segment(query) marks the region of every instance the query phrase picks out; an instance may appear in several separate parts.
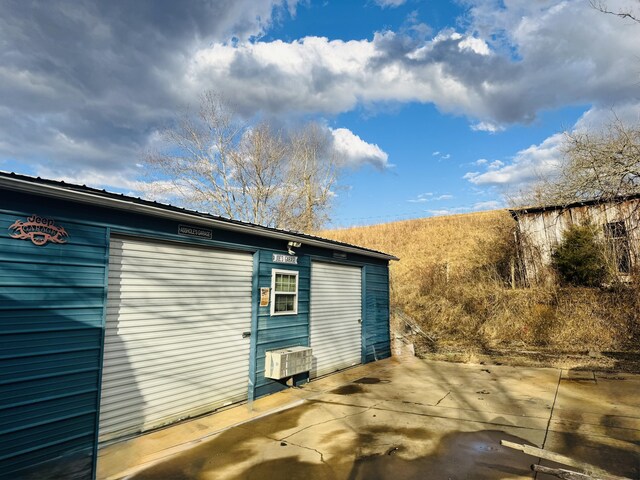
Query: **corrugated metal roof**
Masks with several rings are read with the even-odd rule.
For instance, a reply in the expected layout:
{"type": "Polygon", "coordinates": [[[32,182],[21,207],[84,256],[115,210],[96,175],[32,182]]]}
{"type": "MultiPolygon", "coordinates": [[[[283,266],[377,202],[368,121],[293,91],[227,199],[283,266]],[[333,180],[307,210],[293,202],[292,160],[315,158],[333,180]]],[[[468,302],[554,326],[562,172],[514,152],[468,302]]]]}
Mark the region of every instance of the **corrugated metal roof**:
{"type": "Polygon", "coordinates": [[[637,194],[623,195],[607,198],[598,198],[583,200],[565,204],[540,206],[524,207],[513,209],[509,209],[510,214],[515,218],[519,215],[524,214],[533,214],[547,211],[562,210],[585,206],[604,204],[610,203],[613,204],[620,203],[631,200],[640,199],[640,193],[637,194]]]}
{"type": "Polygon", "coordinates": [[[14,190],[77,201],[90,204],[108,206],[125,210],[135,210],[139,212],[154,215],[180,217],[188,216],[203,223],[215,223],[218,228],[239,231],[265,237],[275,237],[322,247],[390,260],[399,260],[397,257],[375,250],[300,232],[274,228],[240,221],[145,199],[80,185],[10,172],[0,171],[0,186],[14,190]]]}

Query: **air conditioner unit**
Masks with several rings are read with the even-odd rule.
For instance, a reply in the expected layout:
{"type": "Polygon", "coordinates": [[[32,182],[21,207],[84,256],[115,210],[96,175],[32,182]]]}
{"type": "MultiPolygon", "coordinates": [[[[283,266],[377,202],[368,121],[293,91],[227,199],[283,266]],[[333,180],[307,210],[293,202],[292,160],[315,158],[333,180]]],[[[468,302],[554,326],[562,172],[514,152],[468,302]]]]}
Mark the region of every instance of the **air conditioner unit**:
{"type": "Polygon", "coordinates": [[[265,359],[265,377],[278,380],[311,370],[312,366],[312,348],[299,346],[275,350],[267,351],[265,359]]]}

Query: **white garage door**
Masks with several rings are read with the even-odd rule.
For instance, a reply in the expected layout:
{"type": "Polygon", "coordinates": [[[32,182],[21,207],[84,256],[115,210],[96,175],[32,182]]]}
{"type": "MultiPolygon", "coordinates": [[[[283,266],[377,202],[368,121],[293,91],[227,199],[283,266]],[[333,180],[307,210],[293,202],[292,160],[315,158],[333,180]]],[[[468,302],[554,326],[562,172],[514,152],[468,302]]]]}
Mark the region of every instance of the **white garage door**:
{"type": "Polygon", "coordinates": [[[311,270],[311,294],[310,339],[314,359],[311,378],[361,363],[361,343],[362,339],[361,318],[362,301],[361,292],[361,268],[334,264],[313,262],[311,270]]]}
{"type": "Polygon", "coordinates": [[[111,239],[109,267],[107,315],[100,415],[100,437],[102,441],[153,428],[245,399],[248,386],[250,339],[242,334],[251,330],[251,295],[253,262],[251,254],[116,237],[111,239]]]}

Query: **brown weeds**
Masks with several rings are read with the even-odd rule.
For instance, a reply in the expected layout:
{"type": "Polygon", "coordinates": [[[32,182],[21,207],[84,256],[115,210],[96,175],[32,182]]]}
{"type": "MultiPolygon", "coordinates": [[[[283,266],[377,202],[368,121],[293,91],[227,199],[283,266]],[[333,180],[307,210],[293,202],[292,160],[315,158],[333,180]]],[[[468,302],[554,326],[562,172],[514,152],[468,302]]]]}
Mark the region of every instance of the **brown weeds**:
{"type": "MultiPolygon", "coordinates": [[[[460,351],[486,351],[508,348],[577,352],[592,350],[638,350],[640,300],[637,286],[617,286],[611,289],[583,288],[561,288],[553,279],[544,286],[524,288],[517,266],[517,250],[513,233],[514,223],[506,210],[420,219],[371,226],[320,232],[322,236],[391,253],[401,258],[390,265],[392,310],[399,310],[408,316],[442,348],[453,345],[460,351]]],[[[396,332],[403,334],[402,320],[394,319],[392,325],[396,332]]],[[[433,342],[427,341],[421,343],[424,350],[433,351],[433,342]]]]}

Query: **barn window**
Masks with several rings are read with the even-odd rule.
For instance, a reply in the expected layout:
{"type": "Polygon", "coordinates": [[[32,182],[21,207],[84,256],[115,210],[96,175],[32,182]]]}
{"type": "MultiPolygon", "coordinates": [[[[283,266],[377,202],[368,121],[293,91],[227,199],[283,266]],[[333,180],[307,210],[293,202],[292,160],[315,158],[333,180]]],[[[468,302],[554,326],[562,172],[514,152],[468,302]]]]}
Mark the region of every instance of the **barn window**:
{"type": "Polygon", "coordinates": [[[272,287],[271,310],[271,315],[297,314],[298,294],[298,271],[280,270],[272,269],[272,287]]]}
{"type": "Polygon", "coordinates": [[[618,272],[628,274],[631,272],[631,264],[630,251],[627,230],[624,221],[620,221],[616,222],[611,222],[604,225],[605,238],[616,262],[618,272]]]}

